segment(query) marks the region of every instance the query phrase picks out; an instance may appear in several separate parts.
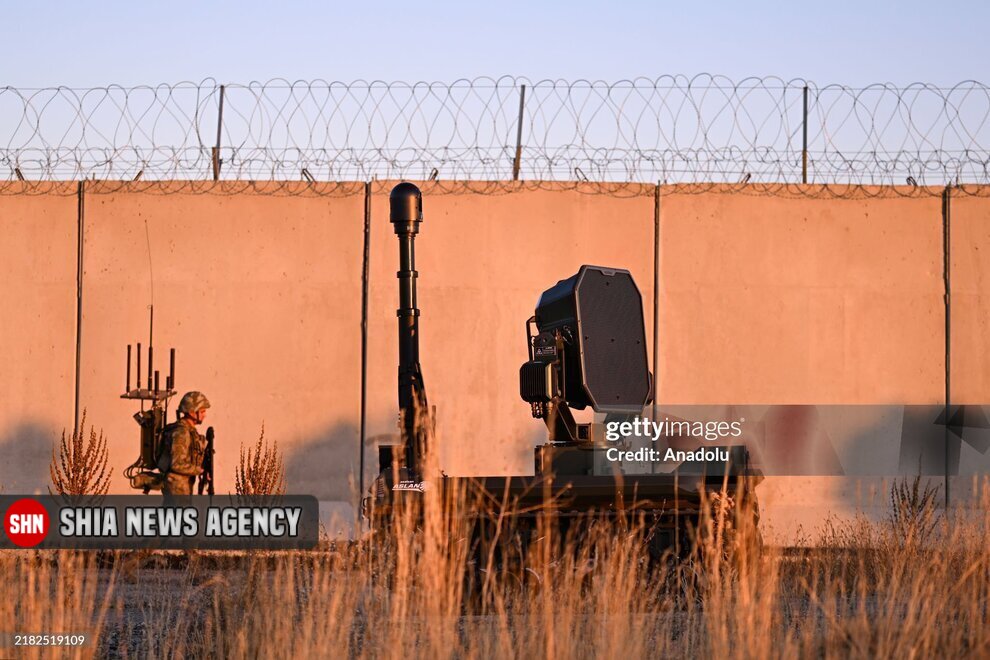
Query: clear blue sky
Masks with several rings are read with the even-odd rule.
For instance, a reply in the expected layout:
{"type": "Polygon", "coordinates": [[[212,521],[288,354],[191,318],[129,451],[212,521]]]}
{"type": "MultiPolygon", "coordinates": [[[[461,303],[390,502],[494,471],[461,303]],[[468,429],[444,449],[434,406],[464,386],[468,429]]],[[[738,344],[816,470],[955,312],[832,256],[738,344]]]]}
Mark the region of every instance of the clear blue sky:
{"type": "Polygon", "coordinates": [[[858,85],[875,82],[951,84],[968,78],[990,83],[990,41],[985,34],[990,21],[990,3],[974,0],[954,2],[768,1],[714,2],[474,2],[400,3],[388,2],[220,2],[177,0],[166,2],[131,0],[127,2],[4,2],[3,64],[0,68],[0,86],[35,87],[63,84],[72,86],[129,85],[215,78],[222,82],[246,82],[271,78],[314,79],[450,80],[462,77],[509,75],[613,80],[643,75],[717,73],[734,78],[767,75],[858,85]]]}

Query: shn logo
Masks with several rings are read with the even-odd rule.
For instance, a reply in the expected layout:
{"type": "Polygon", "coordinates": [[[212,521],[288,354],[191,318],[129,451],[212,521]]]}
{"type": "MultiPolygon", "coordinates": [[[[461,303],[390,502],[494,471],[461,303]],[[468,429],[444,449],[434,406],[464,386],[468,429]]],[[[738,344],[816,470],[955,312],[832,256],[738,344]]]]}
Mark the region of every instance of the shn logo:
{"type": "Polygon", "coordinates": [[[16,501],[8,509],[4,517],[4,531],[9,540],[14,544],[20,547],[34,547],[43,541],[49,531],[50,523],[48,512],[42,504],[35,499],[25,498],[16,501]]]}

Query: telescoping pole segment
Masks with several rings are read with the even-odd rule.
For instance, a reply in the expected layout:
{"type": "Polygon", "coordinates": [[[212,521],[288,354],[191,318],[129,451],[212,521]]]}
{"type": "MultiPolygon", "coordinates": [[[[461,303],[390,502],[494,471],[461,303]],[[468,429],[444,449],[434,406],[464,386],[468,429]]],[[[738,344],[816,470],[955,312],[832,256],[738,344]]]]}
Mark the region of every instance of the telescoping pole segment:
{"type": "Polygon", "coordinates": [[[415,238],[422,220],[422,195],[417,186],[404,181],[394,187],[390,195],[390,221],[399,240],[400,269],[397,274],[399,282],[398,337],[399,347],[398,386],[398,400],[400,412],[400,424],[405,444],[405,464],[410,478],[417,480],[423,478],[420,461],[425,449],[426,431],[425,422],[417,420],[417,407],[425,420],[427,402],[419,358],[419,344],[417,295],[416,282],[418,274],[415,268],[415,238]]]}

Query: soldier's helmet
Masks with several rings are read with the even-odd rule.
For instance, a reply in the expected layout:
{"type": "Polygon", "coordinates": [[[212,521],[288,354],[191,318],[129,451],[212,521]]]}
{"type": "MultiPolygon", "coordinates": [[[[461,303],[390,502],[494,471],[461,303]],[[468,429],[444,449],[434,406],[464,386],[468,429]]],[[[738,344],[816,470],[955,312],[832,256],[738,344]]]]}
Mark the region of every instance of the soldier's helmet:
{"type": "Polygon", "coordinates": [[[177,412],[181,414],[186,413],[191,413],[201,409],[210,408],[210,403],[203,393],[196,391],[192,391],[185,394],[181,399],[177,408],[177,412]]]}

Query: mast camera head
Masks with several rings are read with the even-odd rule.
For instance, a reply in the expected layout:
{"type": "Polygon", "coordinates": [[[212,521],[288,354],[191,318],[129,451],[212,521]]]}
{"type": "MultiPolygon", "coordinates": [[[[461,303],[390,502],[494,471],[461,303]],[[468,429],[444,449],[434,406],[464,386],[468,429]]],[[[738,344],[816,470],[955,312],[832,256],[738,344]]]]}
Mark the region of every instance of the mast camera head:
{"type": "Polygon", "coordinates": [[[419,225],[423,221],[422,204],[422,193],[416,185],[408,182],[403,182],[396,185],[390,193],[390,220],[396,234],[410,233],[414,234],[418,233],[419,225]]]}

